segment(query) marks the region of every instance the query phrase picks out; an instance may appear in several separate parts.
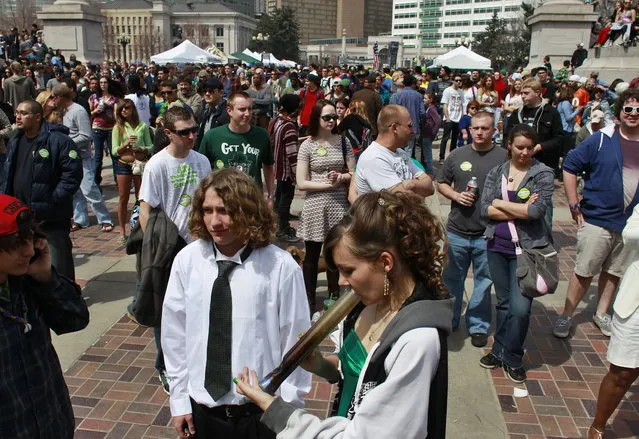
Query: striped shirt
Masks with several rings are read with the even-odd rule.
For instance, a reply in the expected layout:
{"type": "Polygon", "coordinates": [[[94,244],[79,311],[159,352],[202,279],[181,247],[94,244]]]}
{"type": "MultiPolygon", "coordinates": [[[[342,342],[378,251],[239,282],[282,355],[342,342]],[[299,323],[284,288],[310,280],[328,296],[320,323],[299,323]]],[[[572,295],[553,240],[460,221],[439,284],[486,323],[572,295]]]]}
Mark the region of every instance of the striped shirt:
{"type": "Polygon", "coordinates": [[[298,128],[295,122],[280,115],[277,119],[273,119],[269,125],[268,130],[274,150],[275,168],[275,176],[278,181],[290,180],[295,181],[298,149],[298,128]]]}

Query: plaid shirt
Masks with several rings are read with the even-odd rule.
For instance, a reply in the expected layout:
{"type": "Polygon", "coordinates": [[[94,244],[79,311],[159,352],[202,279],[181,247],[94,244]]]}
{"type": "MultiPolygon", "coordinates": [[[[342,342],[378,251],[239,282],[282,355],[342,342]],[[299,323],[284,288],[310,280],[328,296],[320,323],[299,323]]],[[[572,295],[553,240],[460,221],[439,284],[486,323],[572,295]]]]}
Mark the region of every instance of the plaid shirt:
{"type": "Polygon", "coordinates": [[[89,323],[89,313],[78,286],[67,278],[58,275],[54,270],[52,283],[45,285],[38,283],[29,277],[9,277],[10,293],[8,297],[0,297],[0,306],[16,316],[23,316],[23,296],[27,307],[28,321],[33,328],[26,334],[24,325],[0,315],[0,396],[0,436],[4,438],[54,439],[69,439],[73,438],[74,420],[69,394],[57,355],[51,342],[50,329],[60,334],[81,330],[89,323]]]}
{"type": "Polygon", "coordinates": [[[297,163],[298,147],[298,128],[296,122],[281,116],[271,121],[268,132],[274,149],[275,171],[275,178],[279,181],[291,180],[295,183],[295,178],[297,163]]]}

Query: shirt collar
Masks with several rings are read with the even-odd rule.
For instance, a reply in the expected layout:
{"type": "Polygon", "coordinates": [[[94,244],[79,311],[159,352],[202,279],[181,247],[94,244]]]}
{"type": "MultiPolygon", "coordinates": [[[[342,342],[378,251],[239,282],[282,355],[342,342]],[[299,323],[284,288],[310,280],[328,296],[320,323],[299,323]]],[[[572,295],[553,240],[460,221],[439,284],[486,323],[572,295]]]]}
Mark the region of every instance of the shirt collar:
{"type": "Polygon", "coordinates": [[[235,254],[231,256],[227,256],[222,253],[217,247],[213,242],[213,249],[216,262],[219,261],[230,261],[234,262],[239,265],[243,264],[241,256],[246,247],[246,245],[239,249],[235,254]]]}

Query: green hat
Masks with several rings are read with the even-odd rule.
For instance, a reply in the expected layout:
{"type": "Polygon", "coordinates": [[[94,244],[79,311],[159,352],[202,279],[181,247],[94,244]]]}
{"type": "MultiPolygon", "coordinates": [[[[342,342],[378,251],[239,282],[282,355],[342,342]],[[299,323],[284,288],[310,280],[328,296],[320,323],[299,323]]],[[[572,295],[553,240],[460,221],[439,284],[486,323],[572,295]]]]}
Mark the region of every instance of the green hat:
{"type": "Polygon", "coordinates": [[[351,83],[349,79],[344,79],[341,81],[341,85],[346,87],[350,86],[350,82],[351,83]]]}
{"type": "Polygon", "coordinates": [[[507,70],[505,69],[503,69],[499,72],[503,75],[506,75],[507,74],[507,70]]]}

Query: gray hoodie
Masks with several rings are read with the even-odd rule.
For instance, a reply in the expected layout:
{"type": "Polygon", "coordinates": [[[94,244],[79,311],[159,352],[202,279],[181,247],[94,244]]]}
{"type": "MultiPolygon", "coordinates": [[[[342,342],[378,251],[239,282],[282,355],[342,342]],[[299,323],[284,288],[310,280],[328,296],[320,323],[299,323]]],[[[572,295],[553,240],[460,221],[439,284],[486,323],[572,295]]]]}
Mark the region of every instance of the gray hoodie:
{"type": "Polygon", "coordinates": [[[21,76],[14,75],[4,81],[3,87],[4,93],[4,98],[6,102],[10,103],[15,110],[20,102],[33,99],[37,96],[37,91],[34,83],[32,79],[25,76],[21,76]]]}

